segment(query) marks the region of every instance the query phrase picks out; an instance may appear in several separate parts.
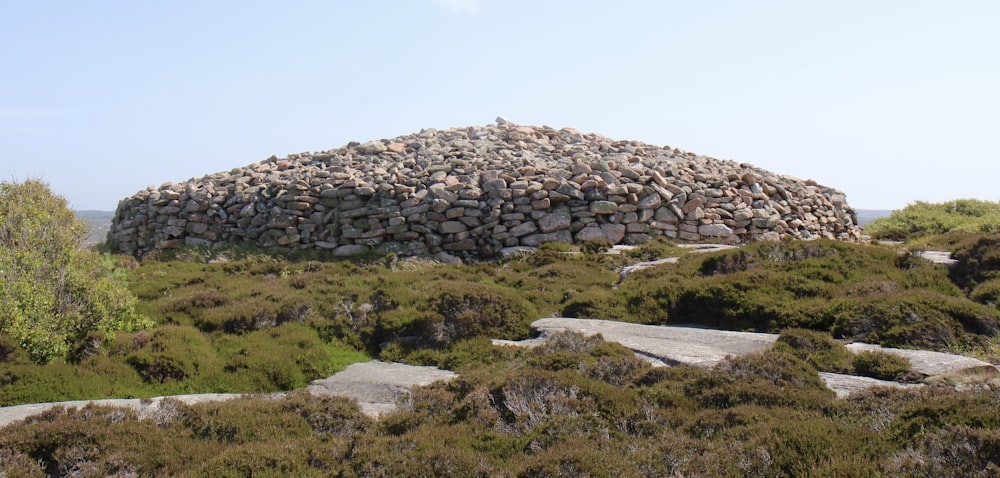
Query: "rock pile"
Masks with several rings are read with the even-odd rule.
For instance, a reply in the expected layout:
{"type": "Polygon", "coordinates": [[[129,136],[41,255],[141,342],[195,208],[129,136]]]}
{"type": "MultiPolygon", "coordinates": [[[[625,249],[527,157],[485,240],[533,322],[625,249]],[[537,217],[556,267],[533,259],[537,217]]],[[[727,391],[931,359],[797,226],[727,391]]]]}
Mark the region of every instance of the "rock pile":
{"type": "Polygon", "coordinates": [[[734,243],[785,237],[857,240],[860,236],[855,211],[847,204],[843,193],[808,181],[782,176],[748,165],[634,141],[619,141],[570,129],[515,125],[499,117],[496,125],[443,130],[428,129],[397,138],[350,144],[335,150],[273,157],[249,166],[182,182],[150,187],[119,203],[108,239],[119,251],[137,255],[184,245],[217,245],[236,241],[264,247],[321,248],[346,256],[373,249],[405,255],[451,254],[458,256],[492,257],[504,247],[535,246],[548,241],[570,242],[601,241],[636,244],[661,236],[682,241],[714,240],[734,243]]]}

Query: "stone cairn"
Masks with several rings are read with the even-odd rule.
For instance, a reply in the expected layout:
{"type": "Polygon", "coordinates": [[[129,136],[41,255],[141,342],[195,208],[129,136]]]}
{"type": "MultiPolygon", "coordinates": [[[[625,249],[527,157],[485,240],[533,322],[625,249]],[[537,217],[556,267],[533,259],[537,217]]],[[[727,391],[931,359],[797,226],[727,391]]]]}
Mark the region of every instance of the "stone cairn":
{"type": "Polygon", "coordinates": [[[636,141],[619,141],[566,128],[520,126],[498,117],[496,124],[445,130],[426,129],[411,135],[362,143],[353,142],[339,149],[269,158],[245,167],[182,182],[151,186],[119,202],[108,240],[117,250],[138,256],[183,245],[214,246],[229,243],[252,244],[263,248],[324,249],[339,255],[354,255],[374,249],[381,253],[490,258],[507,248],[539,245],[546,242],[580,243],[589,241],[640,244],[661,236],[675,240],[737,243],[758,240],[832,238],[854,242],[861,237],[855,213],[840,191],[732,161],[715,159],[668,147],[653,146],[636,141]]]}

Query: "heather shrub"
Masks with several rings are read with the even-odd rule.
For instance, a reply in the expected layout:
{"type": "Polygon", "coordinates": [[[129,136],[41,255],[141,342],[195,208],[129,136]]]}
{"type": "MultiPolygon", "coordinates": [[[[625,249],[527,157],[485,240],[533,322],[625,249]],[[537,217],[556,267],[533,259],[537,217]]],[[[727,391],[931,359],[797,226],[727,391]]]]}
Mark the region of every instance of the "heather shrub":
{"type": "Polygon", "coordinates": [[[510,339],[519,339],[527,336],[529,323],[538,316],[533,306],[516,294],[503,289],[490,287],[474,283],[444,283],[439,286],[436,291],[426,302],[426,316],[419,325],[420,335],[427,343],[440,346],[459,340],[482,336],[510,339]]]}
{"type": "Polygon", "coordinates": [[[905,358],[888,352],[880,351],[863,351],[853,356],[852,364],[854,372],[860,375],[885,380],[896,380],[901,378],[910,371],[911,367],[910,362],[905,358]]]}
{"type": "Polygon", "coordinates": [[[221,452],[195,468],[195,474],[199,476],[226,477],[237,478],[255,476],[295,476],[299,477],[326,476],[329,471],[313,469],[309,466],[309,452],[298,443],[290,443],[280,439],[273,442],[248,444],[224,448],[221,452]]]}
{"type": "Polygon", "coordinates": [[[149,344],[132,352],[125,357],[125,362],[129,365],[147,382],[163,383],[168,382],[180,382],[207,368],[220,368],[217,355],[213,350],[208,339],[194,329],[177,326],[156,327],[151,335],[149,344]]]}
{"type": "Polygon", "coordinates": [[[1000,279],[990,279],[974,287],[970,293],[970,298],[975,301],[988,306],[995,306],[1000,307],[1000,279]]]}
{"type": "Polygon", "coordinates": [[[729,408],[741,404],[750,404],[769,407],[779,406],[816,407],[829,402],[834,395],[820,380],[815,369],[793,355],[777,351],[766,351],[760,353],[728,358],[715,366],[712,373],[688,384],[686,392],[700,400],[705,406],[715,408],[729,408]]]}
{"type": "Polygon", "coordinates": [[[789,353],[808,363],[816,369],[822,371],[840,373],[847,373],[851,370],[853,354],[841,343],[832,338],[829,333],[805,329],[786,329],[781,332],[773,350],[789,353]]]}
{"type": "Polygon", "coordinates": [[[677,246],[671,240],[661,237],[625,252],[625,255],[633,259],[641,261],[651,261],[671,257],[679,257],[685,254],[686,250],[677,246]]]}
{"type": "Polygon", "coordinates": [[[0,449],[0,476],[5,477],[42,478],[46,476],[36,459],[25,453],[15,449],[0,449]]]}
{"type": "Polygon", "coordinates": [[[592,289],[574,295],[566,301],[560,315],[565,317],[584,318],[590,318],[606,320],[623,321],[627,322],[632,321],[634,316],[625,303],[626,299],[618,291],[602,289],[592,289]]]}
{"type": "Polygon", "coordinates": [[[914,290],[883,296],[875,296],[843,299],[831,305],[825,312],[833,326],[832,330],[835,336],[861,341],[891,346],[905,346],[943,349],[965,333],[991,335],[995,333],[1000,323],[1000,316],[995,309],[965,299],[919,290],[914,290]]]}
{"type": "Polygon", "coordinates": [[[587,241],[580,244],[581,251],[587,254],[603,254],[610,250],[613,245],[611,242],[604,240],[594,240],[590,241],[587,241]]]}
{"type": "Polygon", "coordinates": [[[973,235],[961,237],[952,247],[952,257],[958,261],[949,271],[952,280],[961,287],[968,290],[973,289],[976,285],[990,281],[1000,279],[1000,234],[995,233],[987,235],[973,235]]]}
{"type": "Polygon", "coordinates": [[[279,436],[286,441],[312,434],[312,426],[293,408],[287,408],[282,400],[241,398],[222,402],[210,402],[192,405],[192,413],[185,417],[184,424],[198,440],[231,444],[239,444],[272,440],[279,436]]]}
{"type": "Polygon", "coordinates": [[[225,373],[238,375],[242,382],[251,384],[253,391],[267,391],[288,390],[306,385],[310,380],[331,375],[348,364],[365,359],[364,355],[356,352],[338,353],[334,344],[325,343],[314,329],[300,323],[286,323],[269,330],[250,333],[242,341],[232,343],[236,348],[230,352],[230,356],[224,367],[225,373]]]}
{"type": "Polygon", "coordinates": [[[947,426],[942,429],[926,434],[916,443],[910,444],[903,450],[894,454],[889,461],[889,476],[926,477],[981,477],[996,476],[1000,471],[1000,433],[996,430],[986,430],[961,426],[947,426]]]}

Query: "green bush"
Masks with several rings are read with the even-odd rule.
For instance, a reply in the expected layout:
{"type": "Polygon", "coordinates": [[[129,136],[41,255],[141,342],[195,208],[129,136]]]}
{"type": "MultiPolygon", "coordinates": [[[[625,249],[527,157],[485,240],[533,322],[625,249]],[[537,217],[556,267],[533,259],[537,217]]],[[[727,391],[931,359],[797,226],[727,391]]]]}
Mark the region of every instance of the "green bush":
{"type": "Polygon", "coordinates": [[[996,332],[1000,319],[997,310],[962,298],[947,296],[921,290],[915,290],[888,295],[840,299],[832,304],[824,313],[833,325],[832,330],[835,336],[854,340],[891,346],[903,346],[945,349],[959,337],[967,333],[991,336],[996,332]]]}
{"type": "Polygon", "coordinates": [[[419,326],[421,334],[426,343],[441,346],[455,341],[482,336],[509,339],[521,339],[527,336],[530,322],[537,318],[537,313],[532,305],[516,294],[503,289],[484,286],[476,283],[445,283],[439,285],[436,292],[427,300],[426,311],[428,315],[419,326]]]}
{"type": "Polygon", "coordinates": [[[776,351],[788,352],[805,361],[820,371],[839,373],[847,373],[851,370],[853,354],[842,344],[834,339],[829,333],[805,329],[786,329],[781,332],[774,347],[776,351]]]}
{"type": "Polygon", "coordinates": [[[73,344],[96,331],[109,338],[119,331],[137,330],[151,325],[150,321],[135,312],[135,299],[127,290],[122,271],[114,258],[80,249],[86,234],[86,225],[76,218],[64,199],[53,194],[45,183],[30,179],[22,183],[0,182],[0,281],[5,285],[0,291],[0,333],[12,335],[28,350],[34,360],[41,362],[65,356],[73,344]]]}
{"type": "Polygon", "coordinates": [[[991,234],[989,235],[969,235],[964,237],[951,247],[953,257],[958,262],[949,271],[952,280],[961,287],[968,290],[974,288],[978,285],[993,280],[1000,280],[1000,234],[991,234]]]}
{"type": "Polygon", "coordinates": [[[970,292],[970,298],[975,301],[986,305],[990,305],[1000,307],[1000,279],[991,279],[978,285],[970,292]]]}
{"type": "Polygon", "coordinates": [[[941,203],[929,203],[918,201],[892,213],[887,217],[877,219],[866,227],[866,232],[876,238],[903,241],[918,239],[927,236],[944,234],[955,231],[992,233],[1000,231],[1000,203],[970,199],[962,199],[941,203]]]}
{"type": "Polygon", "coordinates": [[[905,358],[888,352],[880,351],[863,351],[853,356],[852,364],[855,374],[883,380],[897,380],[901,378],[911,370],[911,363],[905,358]]]}

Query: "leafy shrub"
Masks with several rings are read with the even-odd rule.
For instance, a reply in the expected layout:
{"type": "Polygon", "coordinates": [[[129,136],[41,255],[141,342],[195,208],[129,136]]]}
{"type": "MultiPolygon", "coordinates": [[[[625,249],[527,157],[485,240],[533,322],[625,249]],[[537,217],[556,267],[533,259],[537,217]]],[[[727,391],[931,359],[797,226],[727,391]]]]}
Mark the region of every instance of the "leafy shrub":
{"type": "Polygon", "coordinates": [[[855,372],[860,375],[885,380],[896,380],[903,377],[911,368],[910,362],[905,358],[888,352],[880,351],[863,351],[853,356],[852,365],[855,372]]]}
{"type": "Polygon", "coordinates": [[[954,231],[979,232],[1000,232],[1000,203],[970,199],[961,199],[937,204],[918,201],[892,213],[887,217],[877,219],[866,227],[866,232],[875,238],[905,241],[933,235],[939,235],[954,231]]]}
{"type": "Polygon", "coordinates": [[[76,218],[64,199],[53,194],[45,183],[29,180],[22,183],[0,182],[0,281],[5,285],[0,291],[0,333],[12,335],[28,350],[34,360],[41,362],[64,356],[71,346],[93,332],[99,332],[108,337],[119,331],[138,330],[152,323],[135,312],[135,299],[127,290],[122,272],[113,258],[80,249],[86,234],[86,225],[76,218]]]}

